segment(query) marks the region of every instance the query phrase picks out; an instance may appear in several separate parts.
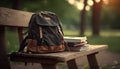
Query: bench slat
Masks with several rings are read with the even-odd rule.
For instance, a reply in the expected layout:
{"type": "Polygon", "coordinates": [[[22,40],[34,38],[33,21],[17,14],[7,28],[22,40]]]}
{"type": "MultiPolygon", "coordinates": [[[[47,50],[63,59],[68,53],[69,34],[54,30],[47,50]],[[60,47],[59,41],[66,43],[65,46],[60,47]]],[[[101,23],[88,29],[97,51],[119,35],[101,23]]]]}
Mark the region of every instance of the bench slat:
{"type": "Polygon", "coordinates": [[[6,8],[0,7],[0,25],[6,26],[10,26],[21,27],[28,27],[28,24],[31,17],[33,13],[29,12],[28,12],[17,10],[10,9],[6,8]]]}

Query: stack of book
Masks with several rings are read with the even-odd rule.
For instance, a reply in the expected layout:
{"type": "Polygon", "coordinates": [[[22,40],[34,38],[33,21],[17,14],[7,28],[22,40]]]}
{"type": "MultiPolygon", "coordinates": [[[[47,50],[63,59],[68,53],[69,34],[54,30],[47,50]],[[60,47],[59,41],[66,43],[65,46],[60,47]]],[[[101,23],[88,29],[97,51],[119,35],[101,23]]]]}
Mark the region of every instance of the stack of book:
{"type": "Polygon", "coordinates": [[[88,46],[87,37],[64,37],[64,39],[66,43],[67,46],[69,47],[70,51],[84,51],[88,49],[88,46]]]}

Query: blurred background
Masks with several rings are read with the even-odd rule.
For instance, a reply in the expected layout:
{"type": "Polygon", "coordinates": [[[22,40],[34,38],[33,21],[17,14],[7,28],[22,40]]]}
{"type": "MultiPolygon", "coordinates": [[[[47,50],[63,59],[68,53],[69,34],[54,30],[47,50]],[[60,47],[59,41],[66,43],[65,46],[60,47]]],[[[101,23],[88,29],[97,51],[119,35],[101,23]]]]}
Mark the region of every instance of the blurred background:
{"type": "MultiPolygon", "coordinates": [[[[2,0],[4,1],[0,1],[0,7],[5,7],[14,9],[19,10],[31,12],[35,12],[34,13],[42,11],[50,11],[56,13],[60,20],[62,24],[63,30],[65,34],[65,36],[87,36],[88,40],[88,43],[93,44],[106,44],[109,46],[108,51],[111,51],[109,52],[120,54],[120,17],[120,8],[119,10],[120,4],[120,0],[2,0]]],[[[10,52],[18,50],[18,40],[15,39],[19,37],[15,35],[18,33],[14,30],[9,28],[6,28],[7,32],[6,33],[8,41],[7,42],[7,51],[10,52]],[[13,39],[13,41],[10,40],[13,39]]]]}
{"type": "MultiPolygon", "coordinates": [[[[86,32],[86,30],[93,30],[92,28],[93,22],[96,22],[96,23],[95,24],[96,26],[99,25],[98,27],[101,29],[106,29],[119,30],[120,28],[120,19],[119,21],[120,15],[120,11],[119,7],[120,5],[120,1],[118,0],[51,0],[53,1],[49,0],[3,0],[5,1],[1,1],[0,4],[1,7],[6,7],[20,10],[32,12],[46,11],[50,11],[56,13],[59,17],[63,25],[64,29],[77,30],[81,29],[80,27],[84,26],[83,27],[85,28],[81,28],[84,29],[82,32],[86,32]],[[95,19],[98,20],[97,23],[95,20],[95,19]],[[81,24],[82,23],[84,24],[81,24]]],[[[81,33],[82,35],[85,33],[81,33]]],[[[97,33],[93,33],[93,35],[95,34],[97,33]]],[[[82,30],[78,31],[80,32],[82,30]]],[[[100,31],[98,30],[97,30],[98,32],[100,31]]],[[[89,34],[84,34],[87,35],[89,34]]]]}

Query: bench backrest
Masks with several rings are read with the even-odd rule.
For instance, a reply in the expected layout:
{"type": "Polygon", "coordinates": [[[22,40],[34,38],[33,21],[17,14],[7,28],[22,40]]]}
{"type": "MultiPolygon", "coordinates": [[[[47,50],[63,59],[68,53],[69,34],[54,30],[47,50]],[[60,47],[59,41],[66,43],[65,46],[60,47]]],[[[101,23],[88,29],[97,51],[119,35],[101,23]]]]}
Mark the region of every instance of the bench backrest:
{"type": "Polygon", "coordinates": [[[0,25],[7,26],[21,27],[27,27],[31,16],[33,13],[22,11],[10,9],[6,8],[0,7],[0,25]]]}
{"type": "Polygon", "coordinates": [[[0,8],[0,27],[13,27],[17,28],[19,39],[20,44],[23,39],[23,31],[22,33],[23,29],[22,28],[24,27],[28,27],[28,24],[31,17],[33,13],[29,12],[21,11],[7,8],[1,7],[0,8]]]}

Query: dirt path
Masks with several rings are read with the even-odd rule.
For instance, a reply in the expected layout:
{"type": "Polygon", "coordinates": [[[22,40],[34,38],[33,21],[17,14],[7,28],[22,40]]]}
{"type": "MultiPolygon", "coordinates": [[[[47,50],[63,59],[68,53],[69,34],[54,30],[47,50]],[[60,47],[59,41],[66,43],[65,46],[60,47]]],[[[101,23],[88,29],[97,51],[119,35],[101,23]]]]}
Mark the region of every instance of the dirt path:
{"type": "MultiPolygon", "coordinates": [[[[101,66],[112,65],[120,63],[120,54],[118,54],[112,53],[106,50],[107,51],[105,51],[98,53],[96,57],[97,57],[97,62],[98,60],[99,66],[101,66]]],[[[24,64],[16,64],[12,62],[11,65],[11,69],[42,69],[40,64],[35,64],[35,62],[32,66],[32,64],[28,64],[27,66],[24,66],[24,64]]],[[[81,69],[82,66],[83,68],[83,66],[88,64],[87,59],[86,57],[82,57],[76,60],[76,61],[78,65],[79,69],[81,69]]],[[[64,64],[63,67],[66,67],[64,64]]],[[[117,68],[116,67],[116,69],[117,69],[117,68]]]]}
{"type": "MultiPolygon", "coordinates": [[[[106,50],[107,51],[103,51],[99,53],[96,55],[98,63],[99,63],[99,66],[104,67],[104,66],[115,65],[120,63],[120,54],[112,53],[106,50]]],[[[88,64],[87,58],[86,57],[82,57],[76,60],[79,61],[77,63],[80,68],[84,66],[86,64],[88,64]],[[80,62],[81,62],[81,63],[80,64],[80,62]]]]}

